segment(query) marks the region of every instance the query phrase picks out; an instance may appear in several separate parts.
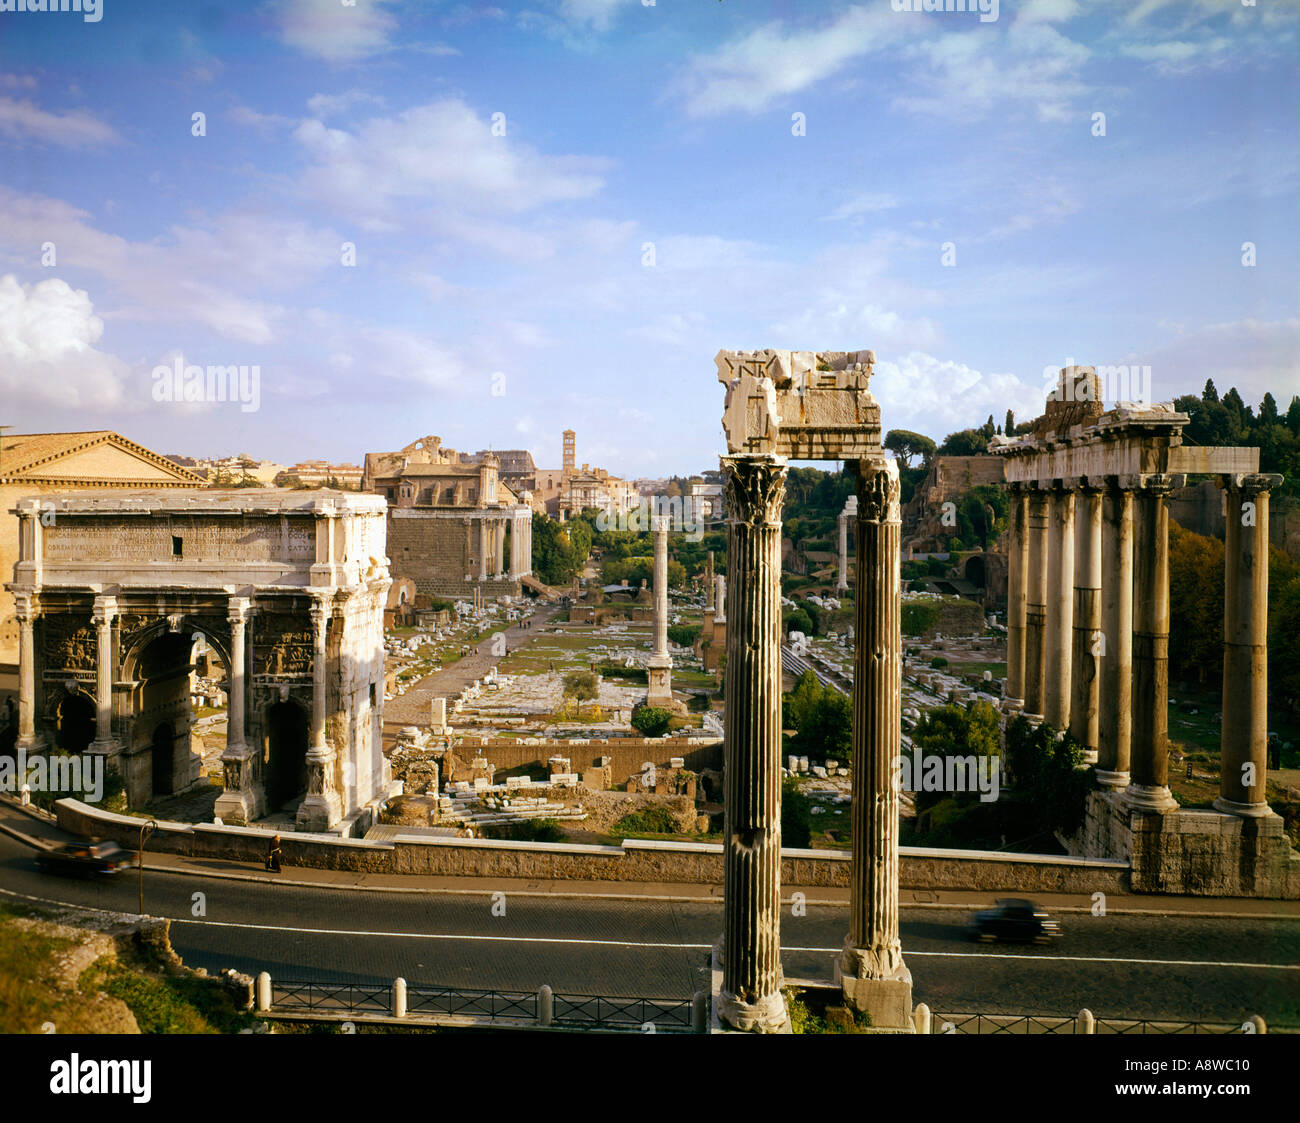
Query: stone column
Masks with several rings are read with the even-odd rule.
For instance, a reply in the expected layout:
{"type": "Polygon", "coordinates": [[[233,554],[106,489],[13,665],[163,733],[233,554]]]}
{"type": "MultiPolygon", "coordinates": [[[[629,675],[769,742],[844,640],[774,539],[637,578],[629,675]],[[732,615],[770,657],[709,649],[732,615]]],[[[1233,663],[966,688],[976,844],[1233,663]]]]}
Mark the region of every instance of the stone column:
{"type": "Polygon", "coordinates": [[[477,517],[479,524],[478,577],[479,581],[486,580],[488,573],[488,557],[489,549],[487,516],[480,513],[477,517]]]}
{"type": "Polygon", "coordinates": [[[1102,567],[1102,613],[1098,733],[1098,783],[1106,787],[1123,788],[1129,784],[1132,716],[1133,540],[1133,512],[1132,493],[1126,482],[1110,476],[1102,502],[1101,545],[1102,567]]]}
{"type": "Polygon", "coordinates": [[[1047,565],[1046,574],[1047,583],[1044,652],[1044,716],[1047,723],[1057,730],[1068,729],[1070,719],[1071,649],[1073,634],[1074,542],[1074,493],[1066,487],[1057,484],[1050,493],[1047,565]]]}
{"type": "Polygon", "coordinates": [[[1155,812],[1174,810],[1177,806],[1167,786],[1168,658],[1169,618],[1168,526],[1167,495],[1173,485],[1173,477],[1166,475],[1142,476],[1136,492],[1134,530],[1134,558],[1135,566],[1131,776],[1125,797],[1135,810],[1155,812]]]}
{"type": "Polygon", "coordinates": [[[1076,491],[1075,504],[1073,647],[1071,659],[1071,694],[1069,731],[1085,748],[1085,762],[1096,763],[1098,759],[1098,711],[1102,608],[1101,599],[1101,492],[1094,483],[1085,480],[1076,491]]]}
{"type": "Polygon", "coordinates": [[[223,789],[213,813],[224,822],[235,824],[246,823],[257,816],[260,806],[259,797],[254,793],[251,759],[255,754],[246,742],[247,661],[246,646],[246,628],[252,605],[250,597],[233,596],[229,599],[227,619],[230,627],[230,666],[228,670],[228,714],[226,746],[221,754],[224,774],[223,789]]]}
{"type": "Polygon", "coordinates": [[[1222,704],[1220,794],[1213,804],[1218,810],[1248,817],[1263,817],[1272,813],[1265,796],[1267,763],[1267,645],[1268,604],[1269,490],[1283,481],[1280,474],[1251,474],[1225,477],[1225,565],[1224,658],[1222,704]]]}
{"type": "Polygon", "coordinates": [[[1046,492],[1036,487],[1028,492],[1027,507],[1028,566],[1025,584],[1026,598],[1024,709],[1027,716],[1042,720],[1045,710],[1044,694],[1045,680],[1045,634],[1044,629],[1047,593],[1048,515],[1048,497],[1046,492]]]}
{"type": "Polygon", "coordinates": [[[850,929],[834,973],[848,1006],[868,1014],[874,1028],[900,1030],[911,1026],[911,976],[901,954],[898,901],[899,877],[898,843],[901,716],[901,618],[899,482],[896,461],[882,457],[858,461],[855,662],[853,696],[852,800],[852,855],[849,904],[850,929]]]}
{"type": "Polygon", "coordinates": [[[341,800],[334,784],[333,769],[335,754],[326,737],[327,705],[327,637],[331,606],[325,597],[314,595],[311,607],[313,631],[313,697],[310,746],[307,752],[308,792],[298,810],[296,824],[299,829],[309,831],[326,830],[341,819],[341,800]]]}
{"type": "Polygon", "coordinates": [[[839,516],[838,521],[839,538],[838,547],[838,578],[836,588],[837,592],[847,592],[848,588],[847,573],[848,531],[848,516],[846,512],[842,512],[839,516]]]}
{"type": "Polygon", "coordinates": [[[1010,487],[1010,514],[1008,536],[1008,597],[1007,616],[1008,638],[1007,652],[1008,658],[1004,708],[1014,711],[1025,708],[1026,581],[1028,568],[1029,539],[1027,531],[1028,499],[1024,485],[1014,482],[1010,487]]]}
{"type": "Polygon", "coordinates": [[[15,612],[19,625],[19,683],[18,734],[16,748],[31,751],[36,748],[35,720],[36,703],[35,698],[36,672],[35,661],[34,628],[37,612],[33,595],[19,593],[14,596],[15,612]]]}
{"type": "Polygon", "coordinates": [[[727,631],[725,693],[725,754],[724,931],[721,949],[723,976],[717,1011],[721,1022],[736,1030],[776,1032],[787,1026],[780,955],[781,737],[780,575],[781,518],[786,472],[785,459],[765,454],[723,457],[728,516],[728,592],[731,603],[731,624],[727,631]]]}
{"type": "Polygon", "coordinates": [[[648,675],[647,705],[662,708],[674,708],[671,684],[672,661],[668,649],[668,598],[667,539],[670,520],[668,516],[654,515],[651,520],[654,548],[654,598],[655,630],[654,651],[647,665],[648,675]]]}
{"type": "Polygon", "coordinates": [[[495,575],[499,578],[505,575],[505,533],[506,521],[504,517],[498,517],[494,522],[495,544],[495,575]]]}
{"type": "Polygon", "coordinates": [[[726,615],[727,586],[728,576],[718,574],[715,578],[715,621],[725,621],[726,615]]]}
{"type": "Polygon", "coordinates": [[[96,736],[87,751],[108,756],[114,755],[118,751],[118,747],[112,736],[111,722],[112,714],[113,660],[112,635],[112,625],[117,613],[116,597],[99,595],[94,598],[92,616],[97,638],[96,736]]]}

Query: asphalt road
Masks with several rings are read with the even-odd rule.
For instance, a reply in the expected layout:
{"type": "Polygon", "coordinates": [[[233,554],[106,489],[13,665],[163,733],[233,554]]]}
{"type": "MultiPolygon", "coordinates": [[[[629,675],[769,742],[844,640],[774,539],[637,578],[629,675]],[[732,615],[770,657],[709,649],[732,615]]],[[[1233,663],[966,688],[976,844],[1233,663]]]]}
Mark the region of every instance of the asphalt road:
{"type": "MultiPolygon", "coordinates": [[[[172,942],[187,964],[214,971],[228,967],[295,981],[378,982],[402,976],[412,984],[531,990],[546,982],[559,992],[683,999],[707,984],[707,953],[721,930],[721,904],[507,895],[504,915],[494,915],[491,882],[484,880],[482,894],[452,895],[306,888],[147,871],[146,906],[150,913],[173,919],[172,942]],[[196,891],[203,894],[204,916],[194,917],[196,891]]],[[[905,957],[914,976],[914,999],[944,1013],[1071,1014],[1086,1006],[1100,1017],[1135,1017],[1238,1022],[1257,1012],[1271,1023],[1300,1026],[1300,921],[1245,918],[1064,915],[1065,937],[1053,947],[972,944],[964,936],[965,910],[904,908],[902,930],[905,957]]],[[[48,901],[135,912],[136,878],[90,882],[40,874],[29,849],[0,836],[0,889],[48,901]]],[[[783,960],[788,978],[829,978],[834,955],[847,929],[845,909],[811,905],[804,917],[793,917],[788,903],[783,910],[783,960]]]]}

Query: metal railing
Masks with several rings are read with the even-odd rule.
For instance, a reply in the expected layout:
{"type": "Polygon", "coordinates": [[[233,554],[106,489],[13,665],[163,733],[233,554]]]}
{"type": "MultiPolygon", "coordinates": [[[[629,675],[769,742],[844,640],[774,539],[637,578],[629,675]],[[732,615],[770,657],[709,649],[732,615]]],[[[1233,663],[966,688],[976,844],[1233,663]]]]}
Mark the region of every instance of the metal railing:
{"type": "Polygon", "coordinates": [[[657,1032],[692,1032],[692,1004],[691,1000],[627,998],[558,994],[553,995],[553,1024],[577,1028],[615,1028],[643,1030],[650,1026],[657,1032]]]}
{"type": "Polygon", "coordinates": [[[265,971],[256,980],[255,1003],[258,1012],[273,1015],[363,1021],[405,1019],[432,1024],[455,1019],[504,1026],[680,1033],[703,1032],[701,1012],[708,1010],[701,994],[689,999],[573,994],[555,994],[545,985],[534,992],[412,985],[399,978],[390,983],[367,984],[272,980],[265,971]]]}
{"type": "Polygon", "coordinates": [[[1281,1027],[1269,1029],[1262,1018],[1253,1017],[1243,1022],[1203,1022],[1168,1019],[1124,1019],[1096,1018],[1086,1009],[1073,1016],[1039,1014],[1023,1015],[932,1012],[919,1006],[914,1020],[919,1032],[975,1035],[980,1034],[1055,1034],[1062,1035],[1085,1034],[1177,1035],[1186,1034],[1213,1035],[1242,1034],[1287,1031],[1281,1027]]]}

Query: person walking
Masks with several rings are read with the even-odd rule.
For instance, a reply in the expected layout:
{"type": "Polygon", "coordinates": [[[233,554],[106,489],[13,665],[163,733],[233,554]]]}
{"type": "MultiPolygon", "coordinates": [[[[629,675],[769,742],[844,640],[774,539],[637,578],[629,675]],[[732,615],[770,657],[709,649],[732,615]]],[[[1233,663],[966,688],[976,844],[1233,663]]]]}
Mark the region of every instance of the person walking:
{"type": "Polygon", "coordinates": [[[281,872],[281,859],[282,855],[280,834],[276,833],[270,843],[267,857],[265,867],[267,871],[277,873],[281,872]]]}

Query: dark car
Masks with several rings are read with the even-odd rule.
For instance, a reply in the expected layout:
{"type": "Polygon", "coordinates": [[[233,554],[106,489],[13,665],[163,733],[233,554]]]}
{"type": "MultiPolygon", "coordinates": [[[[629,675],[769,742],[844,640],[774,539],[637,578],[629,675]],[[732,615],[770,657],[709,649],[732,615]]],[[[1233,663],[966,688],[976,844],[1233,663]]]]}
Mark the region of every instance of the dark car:
{"type": "Polygon", "coordinates": [[[138,866],[138,857],[135,852],[126,850],[114,841],[69,842],[52,850],[40,853],[36,859],[39,867],[44,872],[90,876],[98,874],[113,874],[138,866]]]}
{"type": "Polygon", "coordinates": [[[1040,943],[1048,943],[1061,936],[1060,924],[1051,918],[1046,911],[1032,901],[1023,899],[1003,899],[995,902],[995,908],[977,912],[967,928],[973,940],[992,941],[1000,939],[1040,943]]]}

